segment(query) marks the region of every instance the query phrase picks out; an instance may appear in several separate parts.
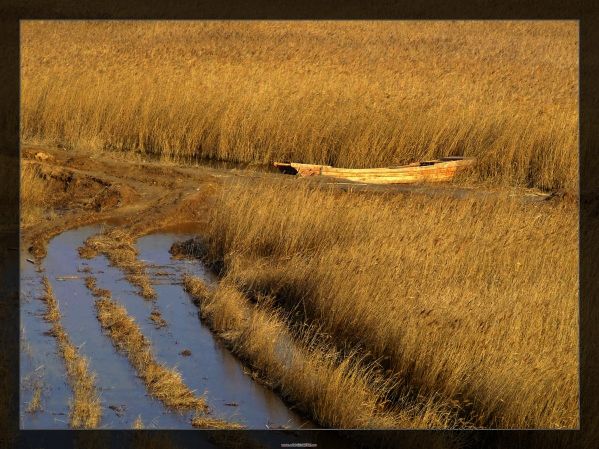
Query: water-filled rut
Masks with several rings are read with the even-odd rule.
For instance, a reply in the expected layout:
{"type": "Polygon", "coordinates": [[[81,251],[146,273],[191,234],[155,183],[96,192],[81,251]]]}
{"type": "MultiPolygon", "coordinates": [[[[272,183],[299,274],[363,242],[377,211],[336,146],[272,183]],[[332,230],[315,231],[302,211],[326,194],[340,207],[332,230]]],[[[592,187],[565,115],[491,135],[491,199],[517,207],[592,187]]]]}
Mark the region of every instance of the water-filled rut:
{"type": "Polygon", "coordinates": [[[102,254],[90,260],[80,258],[78,251],[87,238],[102,231],[101,226],[89,226],[62,233],[49,242],[47,255],[39,268],[27,261],[25,251],[21,256],[21,424],[24,429],[53,429],[68,428],[68,413],[72,392],[66,380],[64,364],[57,351],[55,339],[47,332],[51,326],[43,320],[44,304],[41,300],[41,277],[47,275],[61,310],[61,321],[72,342],[89,361],[89,369],[95,373],[102,406],[101,428],[131,428],[138,416],[147,428],[191,428],[191,413],[171,411],[161,402],[149,395],[146,386],[125,355],[116,349],[99,323],[92,293],[85,283],[86,276],[95,276],[99,288],[109,290],[113,299],[123,306],[149,340],[155,357],[158,362],[181,373],[183,381],[198,396],[204,395],[210,409],[210,417],[241,424],[248,429],[315,427],[312,423],[297,414],[274,393],[251,378],[240,363],[222,344],[200,320],[197,309],[179,281],[184,273],[194,274],[209,282],[215,281],[200,262],[172,258],[168,250],[175,241],[192,237],[184,234],[155,234],[142,237],[136,242],[139,258],[145,263],[157,297],[150,301],[139,296],[136,288],[127,281],[122,271],[111,265],[102,254]],[[27,406],[34,393],[33,383],[43,385],[40,411],[28,413],[27,406]],[[166,325],[158,326],[150,319],[152,312],[162,317],[166,325]]]}

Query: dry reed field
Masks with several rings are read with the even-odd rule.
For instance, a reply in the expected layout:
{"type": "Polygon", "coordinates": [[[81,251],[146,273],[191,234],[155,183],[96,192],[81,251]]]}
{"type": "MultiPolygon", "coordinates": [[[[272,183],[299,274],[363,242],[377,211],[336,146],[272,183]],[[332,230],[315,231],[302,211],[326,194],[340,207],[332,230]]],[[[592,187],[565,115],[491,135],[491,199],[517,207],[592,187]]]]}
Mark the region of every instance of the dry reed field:
{"type": "Polygon", "coordinates": [[[491,200],[362,195],[333,192],[275,182],[268,185],[229,184],[214,207],[202,256],[248,296],[271,295],[279,307],[291,313],[299,327],[306,322],[319,326],[334,347],[343,350],[356,349],[380,361],[403,386],[415,394],[453,404],[461,417],[475,426],[538,428],[577,427],[578,420],[578,259],[577,204],[565,202],[528,206],[508,197],[491,200]]]}
{"type": "Polygon", "coordinates": [[[457,427],[462,424],[449,411],[447,404],[421,403],[409,403],[404,396],[401,406],[392,406],[387,399],[393,388],[392,379],[386,379],[376,372],[376,365],[361,363],[362,354],[353,353],[342,357],[333,347],[323,345],[310,330],[304,329],[300,332],[290,332],[285,319],[269,302],[269,298],[261,298],[259,306],[253,307],[236,286],[225,278],[214,292],[209,291],[201,279],[187,275],[184,280],[185,286],[197,303],[203,318],[209,322],[213,331],[217,333],[235,353],[251,364],[262,376],[265,381],[321,425],[328,428],[412,428],[457,427]]]}
{"type": "MultiPolygon", "coordinates": [[[[578,290],[578,23],[573,21],[421,21],[220,21],[25,21],[21,23],[21,141],[21,225],[31,260],[42,267],[49,238],[93,222],[111,226],[75,245],[82,260],[103,254],[152,309],[148,318],[159,331],[149,341],[131,313],[90,275],[85,284],[95,298],[91,305],[105,335],[128,360],[150,394],[170,410],[191,412],[186,426],[219,429],[241,428],[240,424],[213,416],[206,395],[191,390],[176,367],[208,355],[218,345],[189,340],[185,318],[199,312],[198,325],[225,350],[233,353],[244,372],[293,413],[284,422],[312,422],[326,428],[575,428],[579,425],[578,290]],[[358,188],[248,169],[279,160],[358,168],[398,165],[445,156],[475,156],[476,166],[446,185],[358,188]],[[191,274],[182,264],[169,275],[177,257],[197,256],[216,277],[191,274]],[[152,346],[179,344],[167,364],[158,361],[152,346]],[[179,241],[159,239],[169,233],[187,235],[179,241]],[[136,239],[157,237],[145,250],[136,239]],[[227,169],[208,161],[239,162],[247,166],[223,164],[227,169]],[[172,259],[161,259],[169,247],[172,259]]],[[[153,427],[150,416],[133,415],[127,425],[137,429],[153,427]]],[[[225,404],[247,413],[236,399],[225,404]]]]}
{"type": "Polygon", "coordinates": [[[113,150],[158,155],[174,159],[203,158],[259,163],[282,159],[350,167],[394,165],[437,156],[458,155],[478,156],[477,179],[490,182],[575,192],[578,188],[578,26],[576,22],[363,22],[138,22],[64,22],[30,21],[22,22],[22,99],[21,134],[23,142],[43,142],[98,151],[113,150]]]}

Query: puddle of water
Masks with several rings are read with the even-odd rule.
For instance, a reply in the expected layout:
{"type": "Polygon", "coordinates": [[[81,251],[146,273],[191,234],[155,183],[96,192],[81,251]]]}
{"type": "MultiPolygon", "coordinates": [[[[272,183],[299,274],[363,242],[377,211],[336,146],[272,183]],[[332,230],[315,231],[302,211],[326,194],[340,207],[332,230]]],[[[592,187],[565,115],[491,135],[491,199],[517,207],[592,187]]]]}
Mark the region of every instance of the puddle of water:
{"type": "MultiPolygon", "coordinates": [[[[52,239],[48,246],[48,254],[42,265],[51,283],[61,311],[61,322],[74,345],[80,347],[80,353],[88,358],[90,368],[96,375],[96,384],[99,390],[103,409],[103,414],[100,426],[108,428],[131,428],[133,421],[140,415],[146,427],[177,428],[190,428],[190,424],[180,415],[166,412],[161,403],[147,396],[145,387],[123,354],[117,353],[110,340],[102,331],[96,316],[93,297],[84,283],[84,274],[77,271],[84,262],[79,259],[77,249],[87,237],[101,231],[98,226],[90,226],[66,232],[52,239]],[[119,418],[109,405],[124,406],[124,414],[119,418]],[[80,276],[79,278],[62,281],[57,280],[57,276],[80,276]]],[[[51,378],[46,377],[45,382],[50,388],[52,400],[64,405],[62,411],[67,410],[72,394],[66,382],[63,361],[57,353],[56,343],[53,337],[41,335],[40,341],[29,338],[29,346],[35,349],[44,345],[52,345],[52,354],[43,354],[45,364],[47,359],[60,366],[59,373],[51,378]]],[[[23,422],[23,428],[65,428],[65,423],[56,424],[47,420],[41,423],[35,414],[36,421],[26,415],[23,422]]],[[[41,292],[41,278],[38,273],[37,283],[41,292]]],[[[27,317],[26,313],[22,309],[22,317],[27,317]]],[[[22,370],[22,376],[28,371],[22,370]]],[[[39,322],[42,317],[35,317],[39,322]]],[[[66,415],[63,419],[68,422],[66,415]]]]}
{"type": "Polygon", "coordinates": [[[63,362],[58,353],[55,338],[44,334],[52,327],[42,318],[45,311],[45,305],[40,298],[43,292],[41,278],[34,265],[25,260],[29,255],[22,250],[20,260],[20,373],[21,379],[20,404],[21,426],[28,429],[42,429],[46,428],[63,429],[68,428],[68,402],[71,392],[66,382],[66,375],[63,362]],[[32,414],[24,412],[33,394],[33,389],[29,379],[35,378],[43,383],[42,410],[32,414]]]}
{"type": "MultiPolygon", "coordinates": [[[[148,272],[152,278],[157,295],[156,301],[148,301],[139,296],[120,270],[109,265],[108,260],[101,255],[92,260],[80,260],[77,250],[88,237],[101,231],[100,226],[88,226],[60,234],[49,242],[47,255],[42,266],[52,285],[62,315],[61,322],[74,345],[80,347],[80,353],[88,358],[90,369],[95,373],[103,407],[102,428],[130,428],[139,414],[146,428],[178,429],[190,428],[189,415],[170,412],[158,401],[148,396],[144,385],[124,355],[116,351],[109,338],[102,331],[96,316],[93,297],[85,285],[86,273],[79,271],[85,266],[97,278],[99,288],[109,288],[114,298],[124,306],[150,340],[157,360],[178,369],[189,387],[200,394],[205,392],[214,416],[244,424],[248,429],[262,429],[284,425],[290,428],[313,428],[317,427],[291,410],[275,393],[251,379],[237,360],[199,319],[197,308],[180,284],[184,271],[212,282],[216,279],[197,260],[172,259],[168,251],[175,241],[190,238],[187,234],[156,234],[140,238],[137,243],[140,258],[149,264],[148,272]],[[150,319],[150,313],[155,306],[169,325],[158,330],[150,319]],[[119,418],[109,405],[124,406],[124,414],[119,418]],[[180,354],[185,348],[192,353],[187,356],[180,354]]],[[[24,252],[21,259],[21,325],[22,329],[21,374],[22,392],[21,397],[22,429],[68,429],[68,403],[73,395],[67,383],[63,360],[58,353],[55,338],[43,334],[51,327],[42,318],[46,305],[41,301],[43,273],[38,273],[35,266],[26,261],[24,252]],[[33,392],[24,378],[42,364],[44,386],[43,411],[32,415],[23,412],[33,392]]]]}
{"type": "MultiPolygon", "coordinates": [[[[148,272],[153,279],[157,297],[155,304],[168,324],[166,328],[156,329],[148,319],[152,306],[137,295],[126,281],[111,281],[105,277],[98,284],[103,288],[110,286],[114,297],[121,299],[142,329],[150,338],[157,358],[171,366],[176,366],[189,386],[199,392],[206,392],[207,400],[215,415],[228,420],[240,422],[249,428],[264,429],[268,426],[287,425],[294,429],[300,427],[307,422],[287,407],[279,397],[270,390],[255,382],[246,374],[237,359],[214,337],[209,328],[203,325],[198,316],[198,310],[180,284],[182,273],[187,272],[213,283],[215,279],[199,261],[172,258],[168,252],[173,242],[193,237],[185,234],[154,234],[138,239],[137,244],[140,258],[150,265],[148,272]],[[192,355],[184,356],[180,352],[186,349],[190,350],[192,355]]],[[[103,275],[112,274],[106,271],[103,275]]]]}
{"type": "Polygon", "coordinates": [[[157,360],[178,369],[189,387],[200,394],[205,392],[214,416],[242,423],[250,429],[262,429],[284,425],[290,428],[313,428],[317,427],[288,408],[275,393],[252,380],[243,370],[242,366],[200,320],[197,309],[181,285],[181,275],[186,272],[212,282],[216,279],[196,260],[172,259],[168,251],[175,241],[190,238],[188,234],[174,233],[149,235],[138,240],[139,257],[147,262],[157,296],[156,301],[147,301],[139,296],[120,270],[109,265],[108,260],[101,255],[91,260],[80,259],[77,250],[88,237],[101,231],[100,226],[87,226],[61,234],[49,242],[47,255],[42,265],[43,272],[38,272],[36,266],[26,261],[26,252],[21,253],[21,352],[20,361],[21,383],[21,424],[23,429],[68,429],[68,404],[73,395],[66,379],[64,363],[58,352],[55,339],[45,333],[51,328],[43,319],[45,304],[40,299],[43,293],[42,276],[46,274],[51,283],[61,311],[61,322],[72,342],[89,361],[90,368],[95,374],[103,409],[101,428],[130,428],[139,415],[147,428],[179,429],[190,428],[189,415],[170,412],[158,401],[147,395],[146,388],[124,355],[116,351],[109,337],[104,334],[97,319],[93,296],[85,285],[86,273],[79,271],[86,266],[97,279],[99,288],[110,288],[112,296],[124,306],[150,340],[157,360]],[[33,382],[43,380],[42,411],[34,414],[25,413],[25,409],[33,394],[33,382]],[[150,319],[152,308],[158,308],[169,326],[158,329],[150,319]],[[110,407],[124,405],[124,415],[118,416],[110,407]],[[186,356],[180,353],[186,349],[192,353],[186,356]]]}

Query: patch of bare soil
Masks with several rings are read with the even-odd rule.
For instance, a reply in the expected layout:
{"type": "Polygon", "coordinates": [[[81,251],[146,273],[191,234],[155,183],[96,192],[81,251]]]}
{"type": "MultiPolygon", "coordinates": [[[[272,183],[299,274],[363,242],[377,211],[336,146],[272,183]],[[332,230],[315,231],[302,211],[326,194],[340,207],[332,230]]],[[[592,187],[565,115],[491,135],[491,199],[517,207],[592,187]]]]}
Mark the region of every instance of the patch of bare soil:
{"type": "Polygon", "coordinates": [[[22,227],[22,242],[34,258],[40,259],[46,256],[46,244],[52,237],[68,229],[100,222],[104,222],[128,228],[135,237],[167,227],[176,227],[182,223],[192,224],[196,227],[202,222],[208,197],[215,193],[218,180],[208,173],[209,169],[182,167],[156,162],[141,163],[136,161],[119,160],[108,157],[98,157],[80,152],[52,148],[25,147],[22,152],[22,164],[31,164],[36,166],[44,183],[44,195],[49,216],[37,222],[22,227]]]}

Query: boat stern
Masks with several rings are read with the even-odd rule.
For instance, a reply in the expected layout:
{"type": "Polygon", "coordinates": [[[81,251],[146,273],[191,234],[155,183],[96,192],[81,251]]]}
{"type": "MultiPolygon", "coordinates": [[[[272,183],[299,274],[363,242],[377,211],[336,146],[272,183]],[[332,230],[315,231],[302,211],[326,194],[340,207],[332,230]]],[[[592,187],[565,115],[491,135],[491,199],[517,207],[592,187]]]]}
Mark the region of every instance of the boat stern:
{"type": "Polygon", "coordinates": [[[298,170],[293,167],[291,163],[274,162],[273,165],[277,168],[278,168],[281,173],[295,175],[298,173],[298,170]]]}

